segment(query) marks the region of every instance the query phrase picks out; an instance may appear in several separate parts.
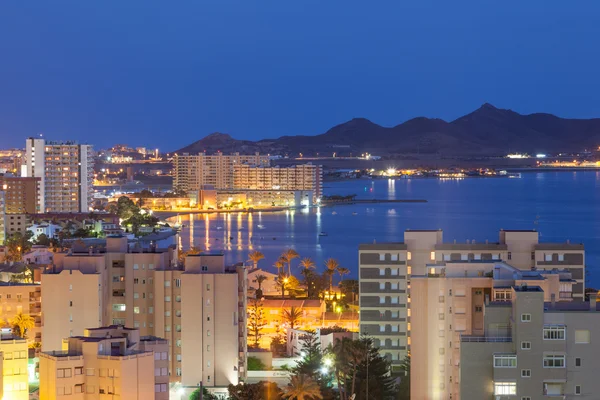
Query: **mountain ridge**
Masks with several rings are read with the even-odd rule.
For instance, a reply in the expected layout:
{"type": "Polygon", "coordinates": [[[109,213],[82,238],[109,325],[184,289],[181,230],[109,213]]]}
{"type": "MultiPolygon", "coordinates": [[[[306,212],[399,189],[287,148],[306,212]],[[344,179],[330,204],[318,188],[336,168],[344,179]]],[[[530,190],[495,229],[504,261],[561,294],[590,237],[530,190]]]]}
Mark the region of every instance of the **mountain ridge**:
{"type": "Polygon", "coordinates": [[[546,113],[521,114],[513,110],[498,108],[489,103],[484,103],[477,109],[451,121],[421,116],[412,118],[392,127],[384,127],[366,118],[358,117],[332,127],[323,133],[312,136],[307,135],[283,136],[276,139],[248,140],[239,140],[226,133],[215,132],[176,151],[176,153],[223,152],[286,154],[326,154],[335,152],[341,155],[367,152],[384,155],[401,154],[480,155],[504,155],[509,152],[558,152],[579,151],[591,147],[596,148],[600,140],[600,118],[582,119],[569,119],[546,113]]]}

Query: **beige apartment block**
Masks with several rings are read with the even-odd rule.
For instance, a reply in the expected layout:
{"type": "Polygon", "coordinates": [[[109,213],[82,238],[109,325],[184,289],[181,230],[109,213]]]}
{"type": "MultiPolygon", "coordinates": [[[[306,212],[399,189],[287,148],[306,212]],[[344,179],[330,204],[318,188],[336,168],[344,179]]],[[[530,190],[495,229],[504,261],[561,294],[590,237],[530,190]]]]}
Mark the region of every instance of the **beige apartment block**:
{"type": "Polygon", "coordinates": [[[103,399],[107,398],[167,400],[169,397],[167,367],[168,350],[166,341],[155,337],[140,337],[138,330],[116,326],[88,329],[83,336],[69,337],[62,351],[43,352],[40,357],[40,399],[51,400],[68,398],[73,399],[103,399]]]}
{"type": "Polygon", "coordinates": [[[0,398],[10,400],[29,400],[29,394],[28,357],[28,345],[26,340],[13,336],[9,329],[2,329],[0,336],[0,344],[1,370],[2,382],[0,386],[0,398]]]}
{"type": "Polygon", "coordinates": [[[585,252],[584,245],[567,242],[563,243],[539,243],[539,232],[532,230],[500,230],[498,242],[467,240],[466,243],[443,243],[443,230],[407,230],[404,234],[404,242],[412,256],[410,265],[414,275],[422,275],[426,272],[427,264],[443,261],[505,261],[518,269],[545,270],[560,270],[569,271],[576,282],[573,287],[573,298],[583,300],[585,288],[585,252]]]}
{"type": "Polygon", "coordinates": [[[30,316],[35,320],[35,324],[33,328],[27,332],[27,342],[42,342],[41,288],[39,284],[12,283],[6,282],[0,282],[0,314],[3,319],[8,322],[14,318],[17,314],[22,313],[30,316]]]}
{"type": "Polygon", "coordinates": [[[212,155],[201,153],[194,155],[185,153],[181,155],[175,155],[173,159],[174,167],[174,187],[187,192],[200,190],[205,185],[212,185],[217,189],[229,189],[233,188],[234,176],[234,167],[238,165],[270,166],[270,157],[267,155],[261,155],[257,153],[253,155],[241,155],[237,153],[226,155],[219,153],[212,155]]]}
{"type": "Polygon", "coordinates": [[[519,399],[523,400],[560,399],[598,399],[600,387],[594,365],[600,354],[600,348],[592,342],[600,333],[600,313],[597,306],[597,295],[590,295],[590,302],[545,302],[546,296],[542,287],[519,285],[511,288],[511,302],[492,302],[484,304],[484,334],[460,337],[460,380],[457,384],[460,399],[496,399],[500,400],[519,399]],[[499,334],[495,327],[501,324],[509,329],[499,334]]]}
{"type": "Polygon", "coordinates": [[[200,382],[209,387],[225,387],[231,383],[235,384],[246,375],[246,308],[247,274],[245,267],[225,267],[223,254],[203,254],[186,257],[184,264],[179,265],[173,248],[129,248],[125,237],[108,237],[106,249],[100,252],[70,253],[56,253],[53,267],[42,274],[42,285],[49,300],[43,303],[44,327],[43,351],[60,348],[64,338],[81,335],[89,326],[124,325],[139,329],[141,336],[155,336],[165,338],[169,344],[169,377],[172,382],[181,382],[185,386],[194,387],[200,382]]]}
{"type": "Polygon", "coordinates": [[[63,142],[48,141],[42,138],[28,138],[26,142],[26,150],[25,154],[26,164],[22,171],[22,176],[26,178],[39,178],[38,205],[41,213],[49,213],[88,212],[92,203],[93,189],[93,156],[92,145],[81,145],[71,141],[63,142]]]}
{"type": "Polygon", "coordinates": [[[236,164],[234,168],[233,177],[233,189],[239,189],[264,190],[272,190],[313,191],[314,201],[322,196],[322,167],[311,163],[283,167],[281,166],[260,166],[244,164],[236,164]]]}
{"type": "Polygon", "coordinates": [[[40,212],[38,203],[39,199],[40,182],[40,178],[28,177],[22,177],[12,176],[4,174],[0,174],[0,190],[5,191],[6,209],[6,214],[35,214],[40,212]]]}
{"type": "Polygon", "coordinates": [[[383,355],[391,362],[392,370],[396,369],[408,353],[410,343],[408,338],[410,312],[409,308],[408,287],[410,267],[406,264],[410,263],[409,255],[406,244],[401,243],[388,243],[384,244],[360,244],[359,249],[359,301],[360,307],[359,330],[361,334],[366,334],[373,338],[375,344],[383,355]]]}
{"type": "MultiPolygon", "coordinates": [[[[520,270],[506,263],[492,260],[475,260],[465,261],[457,260],[430,264],[425,275],[411,275],[411,399],[420,400],[439,400],[451,398],[456,399],[461,398],[461,384],[465,379],[470,381],[470,376],[461,373],[461,345],[471,336],[480,337],[490,332],[495,338],[507,338],[511,336],[511,327],[507,320],[486,320],[486,305],[509,304],[514,298],[513,286],[533,284],[544,288],[541,301],[555,302],[560,299],[560,291],[571,291],[575,283],[569,272],[520,270]]],[[[565,304],[573,302],[570,295],[565,304]]],[[[488,398],[475,396],[462,398],[488,398]]]]}

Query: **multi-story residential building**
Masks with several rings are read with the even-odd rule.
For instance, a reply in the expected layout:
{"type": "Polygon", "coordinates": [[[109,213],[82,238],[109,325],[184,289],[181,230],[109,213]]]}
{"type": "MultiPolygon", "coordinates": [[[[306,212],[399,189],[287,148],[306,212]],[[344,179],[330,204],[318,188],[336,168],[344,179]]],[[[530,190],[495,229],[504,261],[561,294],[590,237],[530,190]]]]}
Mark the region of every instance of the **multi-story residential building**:
{"type": "Polygon", "coordinates": [[[268,155],[261,155],[257,153],[254,155],[240,155],[238,152],[231,155],[224,155],[220,153],[209,155],[202,153],[195,155],[185,153],[181,155],[175,155],[173,159],[174,165],[174,181],[173,183],[175,188],[186,192],[199,190],[205,185],[212,185],[217,189],[229,189],[233,188],[234,182],[234,166],[239,165],[267,166],[270,165],[270,159],[268,155]]]}
{"type": "Polygon", "coordinates": [[[246,374],[246,311],[247,273],[245,267],[225,268],[223,253],[186,256],[183,267],[177,264],[173,248],[164,249],[150,248],[129,248],[125,237],[108,237],[106,249],[100,252],[68,253],[55,253],[54,266],[42,275],[45,300],[43,304],[44,326],[43,350],[60,347],[63,339],[81,334],[86,327],[116,324],[138,328],[141,334],[162,337],[169,341],[169,374],[172,381],[180,381],[184,386],[195,387],[201,380],[206,387],[225,387],[231,383],[236,384],[246,374]]]}
{"type": "Polygon", "coordinates": [[[166,400],[169,398],[167,360],[167,341],[154,337],[140,337],[138,330],[116,326],[111,326],[87,330],[84,336],[76,336],[68,338],[63,350],[42,353],[40,357],[40,398],[49,400],[62,399],[66,396],[72,398],[99,399],[109,398],[166,400]]]}
{"type": "Polygon", "coordinates": [[[459,375],[454,385],[460,389],[457,399],[529,399],[533,400],[554,398],[561,399],[597,399],[600,392],[600,386],[593,366],[600,355],[600,350],[593,340],[600,335],[600,313],[597,306],[597,294],[591,294],[589,302],[547,302],[547,292],[538,286],[516,285],[510,288],[511,302],[484,302],[482,315],[484,331],[478,335],[462,336],[460,340],[459,375]],[[501,332],[494,328],[500,324],[507,329],[501,332]]]}
{"type": "Polygon", "coordinates": [[[517,285],[535,284],[544,287],[548,302],[559,299],[561,293],[571,292],[573,283],[569,272],[520,270],[506,263],[489,260],[474,260],[466,261],[456,260],[429,264],[425,275],[411,275],[411,380],[411,399],[458,399],[460,394],[459,382],[460,378],[459,368],[461,337],[468,335],[483,335],[485,331],[494,331],[497,337],[506,337],[510,335],[509,326],[503,322],[484,324],[484,305],[492,301],[508,302],[512,299],[511,287],[517,285]]]}
{"type": "Polygon", "coordinates": [[[0,315],[7,321],[11,320],[20,313],[31,316],[35,322],[34,327],[27,331],[26,338],[29,343],[34,342],[42,342],[41,289],[39,284],[16,283],[0,281],[0,315]]]}
{"type": "Polygon", "coordinates": [[[473,240],[469,240],[465,243],[444,243],[442,230],[407,230],[404,235],[404,241],[411,256],[410,264],[414,275],[422,275],[426,272],[427,264],[442,261],[450,261],[487,260],[504,261],[521,270],[553,270],[558,269],[571,272],[572,278],[576,281],[573,287],[573,295],[575,299],[583,300],[585,288],[585,250],[583,244],[575,244],[568,241],[564,243],[539,243],[539,232],[532,230],[500,230],[498,242],[485,242],[477,243],[473,240]]]}
{"type": "Polygon", "coordinates": [[[30,177],[21,177],[11,176],[4,174],[0,174],[0,189],[5,192],[5,210],[6,214],[34,214],[40,212],[39,203],[40,178],[30,177]]]}
{"type": "Polygon", "coordinates": [[[38,206],[41,212],[57,212],[61,213],[74,212],[88,212],[92,203],[93,189],[93,172],[92,145],[80,145],[74,142],[54,142],[39,138],[29,138],[26,142],[26,165],[21,174],[25,177],[34,177],[40,179],[38,206]]]}
{"type": "Polygon", "coordinates": [[[372,336],[384,355],[392,361],[392,366],[399,364],[409,349],[413,335],[409,335],[411,328],[411,276],[422,276],[428,273],[428,268],[432,264],[464,262],[482,266],[479,273],[492,271],[483,267],[494,262],[504,261],[519,270],[549,272],[556,270],[562,271],[570,276],[569,282],[557,282],[556,295],[560,300],[582,300],[584,295],[585,267],[584,246],[580,244],[562,243],[539,243],[539,234],[535,231],[500,230],[499,241],[495,243],[487,242],[477,243],[473,240],[463,243],[443,243],[443,230],[406,230],[403,243],[363,244],[359,248],[360,310],[360,331],[372,336]]]}
{"type": "Polygon", "coordinates": [[[21,338],[13,336],[10,329],[2,329],[0,336],[0,354],[2,354],[1,371],[2,381],[0,385],[0,398],[4,399],[19,400],[29,400],[29,394],[28,356],[28,346],[27,341],[21,338]]]}
{"type": "Polygon", "coordinates": [[[30,222],[29,214],[7,214],[4,219],[5,227],[5,232],[7,237],[15,233],[20,233],[24,235],[30,222]]]}
{"type": "Polygon", "coordinates": [[[406,244],[400,243],[389,243],[385,244],[360,244],[359,249],[359,293],[360,315],[359,332],[373,338],[375,344],[381,352],[392,364],[392,370],[396,370],[407,354],[410,338],[408,337],[409,325],[408,319],[410,315],[408,292],[408,279],[410,272],[408,253],[406,244]]]}
{"type": "Polygon", "coordinates": [[[1,191],[0,192],[0,245],[4,245],[7,236],[6,229],[6,223],[5,202],[5,192],[1,191]]]}
{"type": "Polygon", "coordinates": [[[322,196],[322,170],[321,166],[309,163],[305,164],[286,167],[276,166],[271,167],[267,166],[259,166],[244,164],[237,164],[234,167],[233,180],[233,189],[240,189],[265,190],[269,191],[276,190],[293,190],[312,191],[315,201],[322,196]]]}

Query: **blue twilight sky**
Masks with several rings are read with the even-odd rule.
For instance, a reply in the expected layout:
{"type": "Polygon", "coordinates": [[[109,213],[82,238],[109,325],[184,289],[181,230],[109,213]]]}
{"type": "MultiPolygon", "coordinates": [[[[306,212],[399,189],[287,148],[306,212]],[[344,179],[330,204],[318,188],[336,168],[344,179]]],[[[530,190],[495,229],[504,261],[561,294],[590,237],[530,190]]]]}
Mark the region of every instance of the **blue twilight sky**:
{"type": "Polygon", "coordinates": [[[140,0],[0,0],[0,147],[23,146],[25,137],[42,132],[52,139],[77,139],[102,147],[118,142],[174,150],[217,130],[239,138],[255,139],[300,134],[317,134],[354,117],[365,117],[388,127],[419,115],[452,119],[469,112],[486,102],[525,113],[544,111],[568,117],[600,117],[600,2],[596,0],[561,1],[547,0],[512,1],[350,0],[178,0],[172,1],[140,0]]]}

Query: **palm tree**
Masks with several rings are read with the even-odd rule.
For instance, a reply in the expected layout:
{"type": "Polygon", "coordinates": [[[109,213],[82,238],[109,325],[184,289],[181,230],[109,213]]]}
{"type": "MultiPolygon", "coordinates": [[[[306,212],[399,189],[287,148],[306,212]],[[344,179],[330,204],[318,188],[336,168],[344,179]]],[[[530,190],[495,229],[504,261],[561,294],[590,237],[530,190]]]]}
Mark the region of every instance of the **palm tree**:
{"type": "Polygon", "coordinates": [[[284,322],[287,322],[292,330],[299,324],[300,320],[303,315],[303,313],[301,309],[292,306],[289,310],[284,310],[283,315],[284,322]]]}
{"type": "Polygon", "coordinates": [[[350,273],[349,269],[340,266],[339,268],[338,266],[336,270],[340,276],[340,284],[343,280],[343,276],[348,274],[350,273]]]}
{"type": "Polygon", "coordinates": [[[9,323],[12,327],[13,334],[19,337],[26,338],[28,330],[33,328],[35,326],[35,322],[34,318],[29,315],[21,313],[18,313],[15,317],[11,319],[9,323]]]}
{"type": "Polygon", "coordinates": [[[327,269],[326,272],[329,276],[330,281],[329,288],[329,293],[331,297],[333,282],[333,275],[336,271],[339,266],[339,265],[338,261],[332,258],[330,258],[325,261],[325,265],[327,269]]]}
{"type": "Polygon", "coordinates": [[[303,268],[304,269],[315,269],[315,263],[311,260],[313,259],[306,257],[308,258],[303,258],[300,262],[299,266],[303,268]]]}
{"type": "Polygon", "coordinates": [[[278,275],[280,275],[281,277],[282,271],[283,267],[284,269],[285,264],[283,260],[282,259],[278,259],[273,265],[276,269],[277,267],[278,275]]]}
{"type": "Polygon", "coordinates": [[[288,275],[291,275],[291,263],[293,259],[298,258],[299,258],[299,254],[293,249],[291,248],[287,248],[283,253],[281,257],[288,265],[288,275]]]}
{"type": "Polygon", "coordinates": [[[263,253],[262,253],[258,251],[254,251],[250,253],[249,253],[248,257],[250,261],[252,261],[254,265],[254,269],[257,269],[258,262],[263,259],[265,258],[263,253]]]}
{"type": "Polygon", "coordinates": [[[303,374],[299,374],[291,377],[287,387],[284,390],[284,397],[290,400],[322,400],[323,398],[318,383],[309,377],[303,374]]]}
{"type": "Polygon", "coordinates": [[[261,274],[262,275],[257,275],[255,279],[258,284],[258,288],[256,291],[256,298],[258,299],[262,298],[262,282],[263,282],[268,279],[266,276],[261,274]]]}

